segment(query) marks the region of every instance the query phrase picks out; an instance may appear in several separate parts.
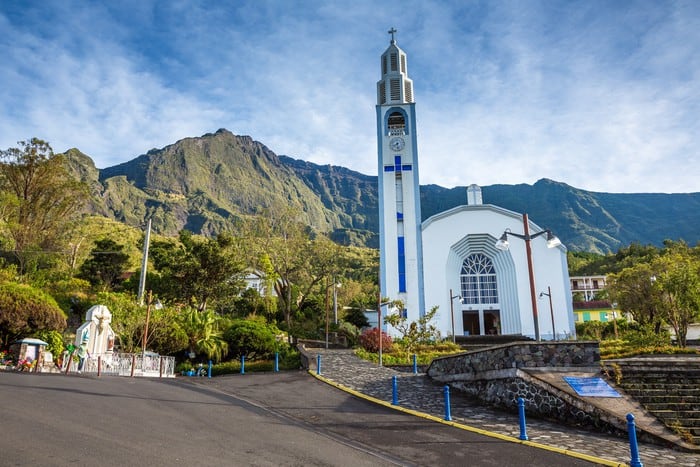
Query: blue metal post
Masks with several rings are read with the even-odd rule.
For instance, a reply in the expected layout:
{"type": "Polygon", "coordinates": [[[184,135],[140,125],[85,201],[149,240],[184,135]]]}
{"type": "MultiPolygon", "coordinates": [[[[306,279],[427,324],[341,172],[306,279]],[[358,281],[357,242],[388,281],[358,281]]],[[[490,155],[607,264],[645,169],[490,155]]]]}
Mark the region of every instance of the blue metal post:
{"type": "Polygon", "coordinates": [[[398,405],[398,392],[397,377],[395,374],[392,378],[392,404],[394,405],[398,405]]]}
{"type": "Polygon", "coordinates": [[[245,355],[242,355],[241,358],[241,367],[240,372],[241,374],[245,374],[245,355]]]}
{"type": "Polygon", "coordinates": [[[417,355],[415,354],[413,354],[413,373],[416,374],[418,373],[417,364],[417,355]]]}
{"type": "Polygon", "coordinates": [[[321,356],[319,353],[317,356],[317,375],[320,375],[321,373],[321,356]]]}
{"type": "Polygon", "coordinates": [[[279,353],[277,352],[275,353],[274,366],[274,372],[278,372],[279,370],[279,353]]]}
{"type": "Polygon", "coordinates": [[[631,453],[630,467],[644,467],[639,456],[638,446],[636,432],[636,428],[634,420],[635,418],[632,413],[628,413],[626,417],[627,419],[627,423],[630,446],[630,455],[631,453]]]}
{"type": "Polygon", "coordinates": [[[208,371],[207,375],[209,379],[210,378],[212,377],[212,367],[213,365],[212,360],[209,360],[208,365],[208,371]]]}
{"type": "Polygon", "coordinates": [[[525,402],[523,398],[518,398],[517,402],[518,406],[519,420],[520,433],[519,438],[521,440],[529,440],[526,430],[525,409],[525,402]]]}
{"type": "Polygon", "coordinates": [[[447,421],[451,421],[452,419],[451,415],[450,400],[450,393],[449,386],[445,385],[443,390],[444,394],[445,410],[445,418],[443,418],[447,421]]]}

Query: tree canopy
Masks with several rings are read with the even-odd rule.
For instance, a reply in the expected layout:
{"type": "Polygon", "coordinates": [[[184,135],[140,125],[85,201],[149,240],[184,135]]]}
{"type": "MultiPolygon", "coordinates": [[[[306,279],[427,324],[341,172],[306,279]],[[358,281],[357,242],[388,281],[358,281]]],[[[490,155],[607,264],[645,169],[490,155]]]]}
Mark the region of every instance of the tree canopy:
{"type": "Polygon", "coordinates": [[[45,330],[63,331],[66,326],[66,315],[51,296],[40,290],[24,284],[10,283],[2,283],[0,287],[0,341],[4,347],[16,339],[29,336],[38,331],[45,330]]]}
{"type": "Polygon", "coordinates": [[[86,193],[86,186],[69,174],[62,156],[54,154],[49,144],[36,138],[26,141],[20,141],[17,148],[10,148],[0,152],[0,217],[11,242],[10,246],[18,259],[21,273],[25,271],[30,260],[36,259],[46,252],[56,252],[63,244],[68,227],[80,216],[80,209],[85,198],[82,194],[86,193]]]}
{"type": "Polygon", "coordinates": [[[194,306],[200,311],[204,311],[210,301],[225,298],[232,295],[236,295],[242,290],[245,267],[233,237],[227,233],[222,233],[212,239],[197,237],[187,230],[180,231],[179,243],[160,241],[153,242],[150,255],[156,269],[160,275],[158,286],[159,295],[182,304],[194,306]]]}

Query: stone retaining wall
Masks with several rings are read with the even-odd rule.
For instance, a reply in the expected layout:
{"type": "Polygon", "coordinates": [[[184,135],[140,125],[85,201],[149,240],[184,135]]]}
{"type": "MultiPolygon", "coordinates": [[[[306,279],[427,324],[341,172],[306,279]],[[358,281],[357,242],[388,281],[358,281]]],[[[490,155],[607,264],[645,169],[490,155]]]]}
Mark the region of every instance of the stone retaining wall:
{"type": "Polygon", "coordinates": [[[577,342],[521,342],[435,359],[427,370],[428,376],[435,380],[445,383],[458,390],[491,405],[512,411],[517,409],[517,398],[524,398],[526,413],[544,418],[560,421],[570,425],[582,426],[599,431],[624,436],[627,432],[625,423],[601,410],[557,388],[527,371],[546,368],[557,369],[599,371],[600,352],[598,342],[593,341],[577,342]]]}
{"type": "MultiPolygon", "coordinates": [[[[568,425],[581,426],[601,432],[613,434],[622,437],[627,435],[626,425],[614,417],[610,417],[607,413],[570,395],[523,371],[515,369],[502,372],[499,378],[464,382],[455,381],[449,382],[450,386],[471,396],[497,407],[513,411],[517,410],[517,398],[524,398],[526,413],[538,416],[542,418],[558,421],[568,425]]],[[[645,439],[644,435],[640,435],[640,439],[645,439]]]]}
{"type": "Polygon", "coordinates": [[[482,350],[433,359],[427,374],[432,377],[437,376],[444,378],[449,375],[452,379],[481,379],[488,378],[490,373],[496,370],[524,368],[563,367],[589,367],[597,365],[600,360],[600,352],[598,342],[594,341],[568,342],[527,343],[514,343],[482,350]]]}

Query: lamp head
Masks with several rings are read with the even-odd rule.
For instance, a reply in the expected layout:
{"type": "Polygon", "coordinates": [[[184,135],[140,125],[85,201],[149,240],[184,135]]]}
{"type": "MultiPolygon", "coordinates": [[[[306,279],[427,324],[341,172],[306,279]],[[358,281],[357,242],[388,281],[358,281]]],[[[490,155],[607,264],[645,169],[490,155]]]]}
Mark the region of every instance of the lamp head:
{"type": "Polygon", "coordinates": [[[561,241],[556,236],[551,233],[551,231],[547,230],[547,235],[546,239],[548,248],[554,248],[561,245],[561,241]]]}
{"type": "Polygon", "coordinates": [[[505,251],[509,249],[509,243],[507,237],[507,231],[504,231],[504,232],[498,241],[496,242],[495,247],[500,250],[505,251]]]}

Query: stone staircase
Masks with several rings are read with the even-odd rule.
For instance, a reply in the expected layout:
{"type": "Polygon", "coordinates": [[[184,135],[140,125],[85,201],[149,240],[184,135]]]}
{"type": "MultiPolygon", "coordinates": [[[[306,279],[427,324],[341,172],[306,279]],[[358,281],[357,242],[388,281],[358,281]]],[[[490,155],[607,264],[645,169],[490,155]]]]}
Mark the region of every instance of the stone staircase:
{"type": "Polygon", "coordinates": [[[672,357],[649,357],[619,360],[608,360],[604,362],[605,369],[626,393],[644,406],[646,410],[686,441],[700,446],[700,356],[674,356],[672,357]]]}

